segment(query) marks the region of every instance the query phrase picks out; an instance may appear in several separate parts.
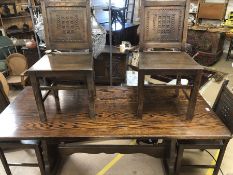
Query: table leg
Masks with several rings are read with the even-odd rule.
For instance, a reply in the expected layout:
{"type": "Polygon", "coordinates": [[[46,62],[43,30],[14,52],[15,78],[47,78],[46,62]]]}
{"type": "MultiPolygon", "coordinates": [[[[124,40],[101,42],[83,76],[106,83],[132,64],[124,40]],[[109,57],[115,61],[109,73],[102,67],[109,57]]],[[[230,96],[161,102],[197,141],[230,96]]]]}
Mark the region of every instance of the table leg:
{"type": "Polygon", "coordinates": [[[218,173],[220,169],[221,164],[225,153],[226,148],[228,144],[229,140],[224,140],[224,142],[223,140],[224,144],[219,153],[219,155],[217,159],[213,174],[214,175],[218,175],[218,173]]]}
{"type": "Polygon", "coordinates": [[[141,71],[139,71],[138,74],[138,93],[137,91],[138,95],[137,94],[138,98],[138,103],[137,116],[138,118],[142,118],[143,111],[144,95],[144,79],[145,77],[143,72],[141,71]]]}
{"type": "Polygon", "coordinates": [[[42,95],[41,93],[39,81],[37,77],[36,76],[36,72],[31,72],[30,75],[30,79],[32,86],[36,102],[39,114],[40,120],[43,122],[47,121],[47,120],[44,104],[42,99],[42,95]]]}
{"type": "Polygon", "coordinates": [[[49,143],[48,141],[42,140],[41,142],[41,146],[43,154],[43,162],[45,167],[45,171],[46,175],[55,175],[59,174],[59,168],[61,165],[61,160],[60,155],[58,149],[58,143],[49,143]]]}
{"type": "Polygon", "coordinates": [[[175,170],[175,175],[179,175],[181,167],[181,163],[183,158],[184,149],[182,145],[179,145],[178,147],[178,151],[177,156],[175,170]]]}
{"type": "Polygon", "coordinates": [[[168,175],[174,175],[175,173],[176,156],[177,155],[176,146],[177,140],[175,139],[171,139],[170,142],[169,154],[169,158],[163,159],[164,166],[165,170],[165,173],[168,175]]]}
{"type": "Polygon", "coordinates": [[[202,71],[197,71],[195,78],[194,84],[191,90],[190,98],[187,111],[186,118],[188,120],[192,120],[194,114],[197,98],[200,84],[202,75],[202,71]]]}
{"type": "Polygon", "coordinates": [[[94,119],[95,117],[95,88],[94,81],[93,74],[92,72],[88,74],[87,77],[87,86],[88,90],[89,106],[89,112],[90,118],[94,119]]]}

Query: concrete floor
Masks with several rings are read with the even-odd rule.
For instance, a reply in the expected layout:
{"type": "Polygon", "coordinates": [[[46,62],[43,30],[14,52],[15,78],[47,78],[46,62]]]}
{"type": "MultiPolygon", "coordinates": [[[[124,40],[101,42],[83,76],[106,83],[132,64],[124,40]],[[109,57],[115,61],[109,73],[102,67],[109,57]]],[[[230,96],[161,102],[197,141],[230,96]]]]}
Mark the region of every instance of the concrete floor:
{"type": "MultiPolygon", "coordinates": [[[[163,175],[163,170],[161,160],[146,155],[140,154],[125,155],[115,154],[110,155],[102,154],[95,155],[83,154],[74,154],[68,158],[62,170],[61,175],[156,175],[163,175]]],[[[197,150],[190,150],[185,152],[184,157],[184,162],[195,163],[194,162],[207,164],[210,163],[214,163],[211,157],[205,152],[197,150]]],[[[5,154],[8,160],[13,161],[36,162],[35,156],[32,150],[15,150],[5,154]]],[[[204,97],[211,106],[215,99],[217,93],[222,83],[217,83],[211,80],[199,91],[204,97]]],[[[223,171],[224,175],[233,175],[233,139],[228,145],[224,159],[221,168],[223,171]]],[[[232,61],[227,62],[222,58],[218,63],[213,66],[214,69],[228,73],[228,78],[230,79],[229,88],[233,90],[233,74],[232,61]]],[[[11,168],[13,175],[39,175],[40,173],[38,168],[13,167],[11,168]]],[[[196,169],[190,169],[182,169],[181,175],[211,175],[211,171],[207,169],[206,170],[196,169]]],[[[105,141],[104,143],[111,144],[132,144],[131,140],[113,140],[109,141],[105,141]]],[[[6,175],[1,164],[0,163],[0,175],[6,175]]],[[[13,100],[14,96],[19,92],[11,92],[11,100],[13,100]]],[[[211,150],[211,153],[216,156],[217,150],[211,150]]]]}

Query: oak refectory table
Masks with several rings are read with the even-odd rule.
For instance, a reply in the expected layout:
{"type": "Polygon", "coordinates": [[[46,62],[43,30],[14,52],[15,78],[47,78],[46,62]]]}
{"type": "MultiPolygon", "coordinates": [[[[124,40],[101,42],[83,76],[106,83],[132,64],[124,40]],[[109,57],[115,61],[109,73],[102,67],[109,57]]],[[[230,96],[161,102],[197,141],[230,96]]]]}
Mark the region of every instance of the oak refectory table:
{"type": "Polygon", "coordinates": [[[144,117],[140,120],[135,117],[137,110],[137,89],[134,87],[97,87],[96,106],[97,115],[95,120],[88,118],[88,97],[85,90],[69,91],[59,91],[61,109],[58,114],[53,96],[49,95],[45,102],[45,106],[47,113],[47,122],[41,122],[39,118],[37,108],[32,89],[31,87],[26,87],[18,96],[13,103],[12,102],[0,116],[0,141],[8,140],[23,140],[36,139],[41,140],[44,158],[47,174],[52,174],[56,172],[57,168],[56,160],[60,160],[65,157],[77,152],[97,154],[98,153],[123,153],[127,154],[138,153],[142,153],[151,155],[162,158],[166,164],[168,174],[174,174],[176,154],[176,141],[179,139],[222,139],[229,140],[231,136],[228,130],[200,95],[198,96],[196,110],[192,121],[185,120],[188,100],[182,92],[180,96],[174,100],[174,91],[161,89],[155,89],[145,88],[145,97],[146,99],[144,111],[144,117]],[[96,145],[78,144],[81,141],[88,139],[114,139],[120,139],[155,138],[163,139],[162,143],[154,145],[96,145]],[[76,144],[68,144],[75,141],[76,144]]]}

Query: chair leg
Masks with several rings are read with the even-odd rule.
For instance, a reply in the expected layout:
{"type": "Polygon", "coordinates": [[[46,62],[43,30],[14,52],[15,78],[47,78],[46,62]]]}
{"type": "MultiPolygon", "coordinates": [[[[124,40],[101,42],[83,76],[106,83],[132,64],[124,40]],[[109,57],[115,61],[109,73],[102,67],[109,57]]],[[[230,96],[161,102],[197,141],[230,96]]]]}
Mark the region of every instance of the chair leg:
{"type": "MultiPolygon", "coordinates": [[[[176,85],[181,85],[181,76],[179,75],[177,75],[177,80],[176,85]]],[[[179,92],[180,88],[178,86],[176,89],[176,97],[178,97],[179,96],[179,92]]]]}
{"type": "Polygon", "coordinates": [[[95,92],[95,87],[93,79],[93,73],[89,73],[91,74],[87,75],[87,85],[88,89],[89,103],[89,112],[90,118],[94,119],[95,117],[95,94],[94,90],[95,92]]]}
{"type": "Polygon", "coordinates": [[[137,116],[138,118],[142,118],[143,111],[144,95],[144,75],[140,70],[138,73],[138,103],[137,116]]]}
{"type": "Polygon", "coordinates": [[[3,166],[7,175],[12,175],[11,171],[8,165],[6,158],[2,149],[0,147],[0,158],[3,166]]]}
{"type": "Polygon", "coordinates": [[[214,175],[218,175],[218,173],[220,169],[221,164],[224,156],[227,145],[229,141],[228,139],[227,141],[223,141],[225,142],[223,146],[220,150],[219,155],[217,159],[213,174],[214,175]]]}
{"type": "Polygon", "coordinates": [[[96,92],[95,79],[95,72],[93,72],[93,80],[94,92],[94,96],[96,99],[96,92]]]}
{"type": "Polygon", "coordinates": [[[53,92],[55,100],[57,111],[61,112],[59,111],[61,111],[59,99],[58,90],[53,90],[53,92]]]}
{"type": "Polygon", "coordinates": [[[195,108],[197,100],[198,93],[200,84],[201,83],[202,71],[198,71],[195,77],[195,79],[193,87],[192,86],[190,97],[187,111],[186,115],[186,119],[188,120],[192,120],[194,115],[195,108]]]}
{"type": "Polygon", "coordinates": [[[175,175],[179,175],[181,167],[181,161],[182,163],[184,149],[183,146],[179,145],[178,148],[178,152],[176,162],[175,171],[175,175]]]}
{"type": "Polygon", "coordinates": [[[38,163],[41,174],[42,175],[46,175],[45,170],[45,168],[42,154],[42,150],[37,144],[34,148],[38,163]]]}

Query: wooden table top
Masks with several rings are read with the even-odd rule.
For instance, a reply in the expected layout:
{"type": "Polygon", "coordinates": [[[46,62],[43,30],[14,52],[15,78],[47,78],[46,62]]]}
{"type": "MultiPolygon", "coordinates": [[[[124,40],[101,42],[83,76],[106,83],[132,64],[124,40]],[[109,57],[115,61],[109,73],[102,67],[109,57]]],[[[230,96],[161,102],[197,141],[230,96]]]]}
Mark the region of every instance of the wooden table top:
{"type": "Polygon", "coordinates": [[[67,71],[86,70],[92,70],[92,55],[90,54],[73,54],[65,55],[61,54],[63,55],[45,55],[28,70],[29,71],[67,71]]]}
{"type": "Polygon", "coordinates": [[[200,95],[198,98],[195,115],[193,121],[185,121],[187,101],[182,92],[179,98],[171,98],[176,93],[171,90],[157,89],[145,89],[145,106],[143,118],[142,120],[136,118],[136,93],[137,91],[135,87],[97,87],[96,111],[97,115],[95,120],[88,119],[87,90],[63,91],[59,91],[60,102],[61,106],[61,112],[57,114],[53,96],[49,96],[45,102],[45,107],[47,112],[48,122],[44,124],[40,122],[33,93],[31,87],[27,87],[18,95],[14,102],[10,104],[0,116],[0,140],[29,139],[59,139],[82,138],[122,138],[155,137],[181,139],[215,139],[230,138],[230,132],[217,117],[212,110],[208,111],[209,107],[200,95]]]}
{"type": "Polygon", "coordinates": [[[142,70],[187,70],[201,70],[204,68],[201,66],[197,63],[187,54],[183,52],[141,52],[140,55],[139,69],[142,70]]]}

